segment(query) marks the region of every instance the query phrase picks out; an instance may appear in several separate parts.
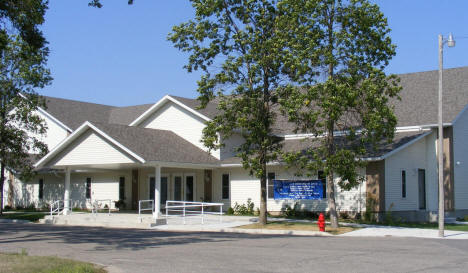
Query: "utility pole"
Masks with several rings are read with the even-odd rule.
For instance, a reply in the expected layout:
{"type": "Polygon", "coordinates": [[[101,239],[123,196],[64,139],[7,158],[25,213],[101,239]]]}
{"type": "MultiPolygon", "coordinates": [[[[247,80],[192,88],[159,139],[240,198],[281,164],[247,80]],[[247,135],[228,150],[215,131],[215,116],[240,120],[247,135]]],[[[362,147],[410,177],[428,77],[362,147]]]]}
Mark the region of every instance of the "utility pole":
{"type": "Polygon", "coordinates": [[[438,141],[437,145],[438,161],[438,176],[439,196],[438,217],[439,237],[444,237],[444,228],[445,208],[444,204],[445,200],[444,192],[443,169],[443,128],[442,109],[443,75],[443,36],[439,34],[438,38],[439,42],[439,77],[438,100],[438,141]]]}
{"type": "MultiPolygon", "coordinates": [[[[438,221],[439,231],[439,237],[444,237],[445,204],[444,176],[443,159],[443,116],[442,112],[443,94],[443,52],[444,38],[440,33],[438,37],[439,47],[439,77],[438,100],[438,141],[437,145],[438,165],[438,175],[439,197],[438,221]]],[[[455,47],[455,42],[451,33],[450,33],[447,40],[446,40],[448,47],[455,47]]]]}

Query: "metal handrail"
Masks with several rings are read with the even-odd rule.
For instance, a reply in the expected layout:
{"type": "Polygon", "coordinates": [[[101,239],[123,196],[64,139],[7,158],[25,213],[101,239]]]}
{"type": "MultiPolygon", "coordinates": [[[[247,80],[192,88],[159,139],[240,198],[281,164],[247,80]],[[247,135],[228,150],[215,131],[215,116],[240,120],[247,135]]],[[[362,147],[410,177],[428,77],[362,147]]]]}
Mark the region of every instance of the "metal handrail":
{"type": "Polygon", "coordinates": [[[147,211],[152,210],[150,211],[154,212],[154,208],[155,208],[154,204],[154,200],[139,200],[138,203],[138,212],[140,222],[141,220],[141,211],[147,211]],[[149,208],[142,208],[142,203],[151,203],[151,207],[149,208]]]}
{"type": "MultiPolygon", "coordinates": [[[[64,200],[57,200],[50,203],[49,202],[50,210],[50,216],[53,216],[55,212],[58,215],[63,212],[65,208],[65,204],[64,200]]],[[[69,204],[69,209],[71,213],[72,210],[72,199],[70,199],[68,200],[69,204]]]]}
{"type": "Polygon", "coordinates": [[[183,223],[186,224],[186,216],[195,216],[200,215],[201,219],[201,223],[204,224],[204,216],[209,214],[214,215],[220,215],[220,222],[222,222],[222,207],[225,203],[210,203],[204,202],[182,201],[171,201],[167,200],[165,209],[166,211],[166,220],[169,216],[169,212],[182,212],[183,223]],[[204,208],[211,207],[216,207],[219,206],[220,208],[219,212],[206,212],[204,208]],[[187,210],[187,208],[194,208],[196,207],[200,208],[200,210],[187,210]]]}
{"type": "MultiPolygon", "coordinates": [[[[102,205],[102,202],[108,202],[108,214],[110,217],[111,209],[111,204],[112,200],[110,199],[97,199],[99,200],[94,200],[92,203],[92,214],[96,215],[97,214],[99,210],[101,205],[102,205]]],[[[104,207],[103,209],[105,209],[104,207]]]]}

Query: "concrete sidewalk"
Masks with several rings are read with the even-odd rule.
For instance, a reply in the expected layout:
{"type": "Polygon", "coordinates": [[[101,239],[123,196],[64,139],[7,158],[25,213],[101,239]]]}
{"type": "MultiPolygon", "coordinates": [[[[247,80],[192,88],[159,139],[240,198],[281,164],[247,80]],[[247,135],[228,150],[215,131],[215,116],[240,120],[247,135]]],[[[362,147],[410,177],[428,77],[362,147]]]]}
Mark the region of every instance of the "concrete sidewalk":
{"type": "MultiPolygon", "coordinates": [[[[407,228],[403,227],[380,226],[371,226],[343,234],[338,236],[351,237],[391,237],[389,236],[398,237],[408,237],[423,238],[442,239],[438,237],[438,230],[436,229],[407,228]]],[[[445,236],[443,239],[468,239],[468,232],[459,231],[445,230],[445,236]]]]}

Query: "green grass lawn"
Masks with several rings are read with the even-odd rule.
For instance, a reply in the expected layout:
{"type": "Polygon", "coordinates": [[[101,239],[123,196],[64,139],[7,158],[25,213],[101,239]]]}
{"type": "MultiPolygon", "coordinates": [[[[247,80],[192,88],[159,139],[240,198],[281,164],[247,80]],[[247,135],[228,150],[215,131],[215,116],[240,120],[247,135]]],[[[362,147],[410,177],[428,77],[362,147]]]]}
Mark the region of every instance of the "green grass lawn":
{"type": "Polygon", "coordinates": [[[4,214],[0,216],[0,219],[11,219],[26,220],[34,222],[36,222],[40,219],[44,218],[46,214],[47,213],[35,212],[17,212],[13,213],[4,213],[4,214]]]}
{"type": "Polygon", "coordinates": [[[0,273],[20,272],[25,273],[57,273],[61,272],[74,273],[103,273],[108,272],[99,266],[93,264],[55,257],[49,256],[28,256],[24,250],[21,254],[11,253],[0,253],[0,273]]]}
{"type": "MultiPolygon", "coordinates": [[[[268,222],[266,226],[261,225],[258,223],[251,224],[238,227],[238,228],[249,229],[258,229],[281,230],[290,230],[313,231],[319,231],[317,223],[305,222],[300,222],[278,221],[268,222]]],[[[327,224],[325,231],[332,234],[341,234],[355,230],[360,228],[346,226],[342,226],[336,229],[332,228],[327,224]]]]}
{"type": "MultiPolygon", "coordinates": [[[[438,229],[438,223],[393,223],[392,226],[406,227],[413,228],[433,229],[438,229]]],[[[463,231],[468,232],[468,225],[447,224],[446,224],[445,223],[445,228],[446,230],[463,231]]],[[[381,224],[377,223],[376,225],[384,225],[386,224],[381,224]]]]}

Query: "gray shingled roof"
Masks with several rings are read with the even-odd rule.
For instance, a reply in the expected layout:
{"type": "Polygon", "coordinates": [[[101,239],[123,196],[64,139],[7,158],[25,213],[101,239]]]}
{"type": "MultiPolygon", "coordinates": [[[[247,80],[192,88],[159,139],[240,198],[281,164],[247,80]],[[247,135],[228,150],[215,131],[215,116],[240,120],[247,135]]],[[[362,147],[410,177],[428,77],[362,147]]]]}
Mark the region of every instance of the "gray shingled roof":
{"type": "MultiPolygon", "coordinates": [[[[394,100],[390,103],[395,106],[395,113],[398,119],[398,126],[412,126],[436,124],[437,120],[438,80],[438,71],[432,71],[402,74],[397,75],[400,77],[402,89],[400,93],[401,100],[394,100]]],[[[451,123],[464,108],[468,103],[468,67],[459,67],[461,68],[444,69],[444,105],[443,109],[444,123],[451,123]]],[[[199,105],[197,100],[172,96],[176,99],[193,109],[211,118],[220,112],[216,107],[216,100],[208,104],[206,109],[196,109],[199,105]]],[[[281,134],[292,134],[295,126],[284,117],[278,113],[276,122],[273,127],[273,132],[281,134]]]]}
{"type": "Polygon", "coordinates": [[[138,127],[114,124],[91,122],[91,123],[117,141],[121,144],[147,161],[157,161],[183,163],[204,164],[216,164],[220,161],[207,152],[202,150],[174,133],[170,131],[164,130],[149,129],[138,127]]]}
{"type": "Polygon", "coordinates": [[[44,96],[45,101],[47,106],[45,110],[54,117],[73,130],[77,129],[82,124],[86,121],[105,123],[121,124],[128,125],[145,111],[150,108],[153,104],[148,104],[124,107],[118,107],[106,105],[71,100],[44,96]]]}
{"type": "MultiPolygon", "coordinates": [[[[438,79],[438,71],[423,72],[403,74],[399,75],[403,89],[400,93],[402,100],[393,103],[395,106],[395,113],[398,119],[398,126],[407,126],[437,124],[438,79]]],[[[468,103],[468,67],[459,67],[461,68],[445,69],[443,75],[443,111],[444,123],[451,123],[464,108],[468,103]]]]}
{"type": "MultiPolygon", "coordinates": [[[[396,149],[421,136],[428,132],[399,132],[401,133],[396,133],[393,142],[389,143],[385,141],[381,141],[378,145],[377,149],[375,150],[370,147],[367,148],[367,153],[363,158],[375,158],[380,157],[396,149]]],[[[285,152],[296,152],[303,151],[310,148],[317,147],[320,143],[321,139],[287,139],[282,142],[283,145],[282,150],[285,152]]],[[[222,160],[221,164],[237,164],[241,163],[241,159],[238,157],[231,157],[222,160]]],[[[343,137],[335,137],[336,141],[341,145],[343,145],[345,141],[343,137]]]]}

